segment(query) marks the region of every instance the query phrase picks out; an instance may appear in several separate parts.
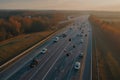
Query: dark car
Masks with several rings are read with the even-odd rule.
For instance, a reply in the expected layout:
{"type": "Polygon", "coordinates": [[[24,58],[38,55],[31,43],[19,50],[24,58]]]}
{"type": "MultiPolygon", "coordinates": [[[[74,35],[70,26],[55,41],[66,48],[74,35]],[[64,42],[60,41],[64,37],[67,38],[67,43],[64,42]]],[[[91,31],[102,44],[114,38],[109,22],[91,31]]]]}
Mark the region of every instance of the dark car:
{"type": "Polygon", "coordinates": [[[69,52],[65,55],[68,56],[69,56],[73,53],[69,52]]]}
{"type": "Polygon", "coordinates": [[[67,35],[66,34],[62,34],[62,36],[64,39],[67,35]]]}
{"type": "Polygon", "coordinates": [[[71,38],[68,40],[71,41],[71,38]]]}
{"type": "Polygon", "coordinates": [[[73,45],[73,49],[74,48],[77,46],[73,45]]]}
{"type": "Polygon", "coordinates": [[[33,68],[39,64],[37,63],[39,63],[37,59],[33,59],[33,60],[30,65],[31,68],[33,68]]]}
{"type": "Polygon", "coordinates": [[[85,37],[87,37],[87,34],[85,34],[85,37]]]}

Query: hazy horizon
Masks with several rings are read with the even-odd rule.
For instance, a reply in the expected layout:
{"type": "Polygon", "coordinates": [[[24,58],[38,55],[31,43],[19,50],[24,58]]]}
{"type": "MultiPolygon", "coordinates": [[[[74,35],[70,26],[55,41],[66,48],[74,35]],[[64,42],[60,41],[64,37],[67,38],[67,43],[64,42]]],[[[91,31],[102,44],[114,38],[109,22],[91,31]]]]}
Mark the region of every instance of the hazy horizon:
{"type": "Polygon", "coordinates": [[[90,10],[105,11],[120,11],[120,0],[105,0],[107,1],[103,0],[20,0],[22,1],[16,0],[1,0],[0,3],[0,9],[17,9],[32,10],[90,10]]]}

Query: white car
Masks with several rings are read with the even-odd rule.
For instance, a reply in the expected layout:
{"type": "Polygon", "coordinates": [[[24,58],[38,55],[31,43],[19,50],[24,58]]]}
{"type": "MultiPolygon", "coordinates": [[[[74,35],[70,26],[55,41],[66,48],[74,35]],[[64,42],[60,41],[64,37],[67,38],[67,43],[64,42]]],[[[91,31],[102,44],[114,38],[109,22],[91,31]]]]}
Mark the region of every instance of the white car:
{"type": "Polygon", "coordinates": [[[43,48],[40,53],[44,54],[45,53],[47,52],[47,48],[43,48]]]}
{"type": "Polygon", "coordinates": [[[79,68],[80,70],[80,62],[75,62],[74,68],[78,70],[79,68]]]}
{"type": "Polygon", "coordinates": [[[79,56],[82,57],[83,57],[83,52],[81,52],[79,56]]]}
{"type": "Polygon", "coordinates": [[[80,43],[83,43],[85,41],[82,39],[80,39],[80,43]]]}
{"type": "Polygon", "coordinates": [[[54,42],[57,42],[59,39],[59,37],[56,37],[54,40],[54,42]]]}

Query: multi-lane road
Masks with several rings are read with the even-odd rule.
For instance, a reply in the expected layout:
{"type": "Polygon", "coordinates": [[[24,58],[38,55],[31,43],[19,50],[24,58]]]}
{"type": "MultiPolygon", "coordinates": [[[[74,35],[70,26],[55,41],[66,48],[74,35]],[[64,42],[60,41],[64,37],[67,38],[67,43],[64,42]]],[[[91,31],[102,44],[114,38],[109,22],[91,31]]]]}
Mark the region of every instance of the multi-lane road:
{"type": "Polygon", "coordinates": [[[75,19],[74,18],[74,22],[65,28],[60,32],[52,37],[47,41],[43,44],[37,47],[30,52],[26,55],[11,65],[6,69],[4,71],[0,72],[0,80],[92,80],[92,65],[91,67],[92,61],[91,62],[92,58],[92,30],[88,20],[88,15],[84,16],[81,16],[75,19]],[[37,58],[38,64],[33,68],[30,67],[30,65],[32,61],[35,58],[37,58]],[[75,64],[75,62],[80,62],[80,69],[78,69],[78,70],[74,68],[75,64]],[[40,52],[43,48],[47,48],[47,52],[43,54],[40,53],[40,52]],[[55,37],[59,37],[59,40],[56,42],[54,42],[55,37]],[[65,37],[61,36],[64,34],[68,35],[65,37]],[[83,53],[83,57],[80,57],[80,54],[83,53]],[[71,41],[68,40],[71,39],[71,41]]]}

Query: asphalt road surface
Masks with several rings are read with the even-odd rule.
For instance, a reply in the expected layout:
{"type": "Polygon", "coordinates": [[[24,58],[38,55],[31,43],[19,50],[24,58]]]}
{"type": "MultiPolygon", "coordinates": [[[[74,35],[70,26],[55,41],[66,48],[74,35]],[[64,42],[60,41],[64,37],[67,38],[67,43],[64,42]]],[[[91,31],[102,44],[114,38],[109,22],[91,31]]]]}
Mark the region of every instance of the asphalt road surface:
{"type": "Polygon", "coordinates": [[[59,33],[54,36],[43,44],[37,47],[30,52],[26,55],[11,65],[5,70],[1,72],[0,73],[0,80],[91,80],[92,78],[91,62],[92,54],[92,32],[91,27],[88,20],[89,15],[84,15],[86,16],[81,16],[75,19],[74,18],[74,22],[68,26],[59,33]],[[30,65],[32,61],[36,57],[38,61],[38,65],[33,68],[30,67],[30,65]],[[74,68],[75,64],[75,62],[79,62],[81,63],[80,68],[78,70],[74,68]],[[47,48],[47,52],[43,54],[40,53],[40,52],[43,48],[47,48]],[[59,40],[55,43],[54,41],[55,37],[59,37],[59,40]],[[64,37],[62,36],[62,34],[66,34],[68,36],[64,37]],[[83,57],[80,57],[80,53],[83,53],[83,57]],[[71,39],[71,41],[68,40],[71,39]]]}

